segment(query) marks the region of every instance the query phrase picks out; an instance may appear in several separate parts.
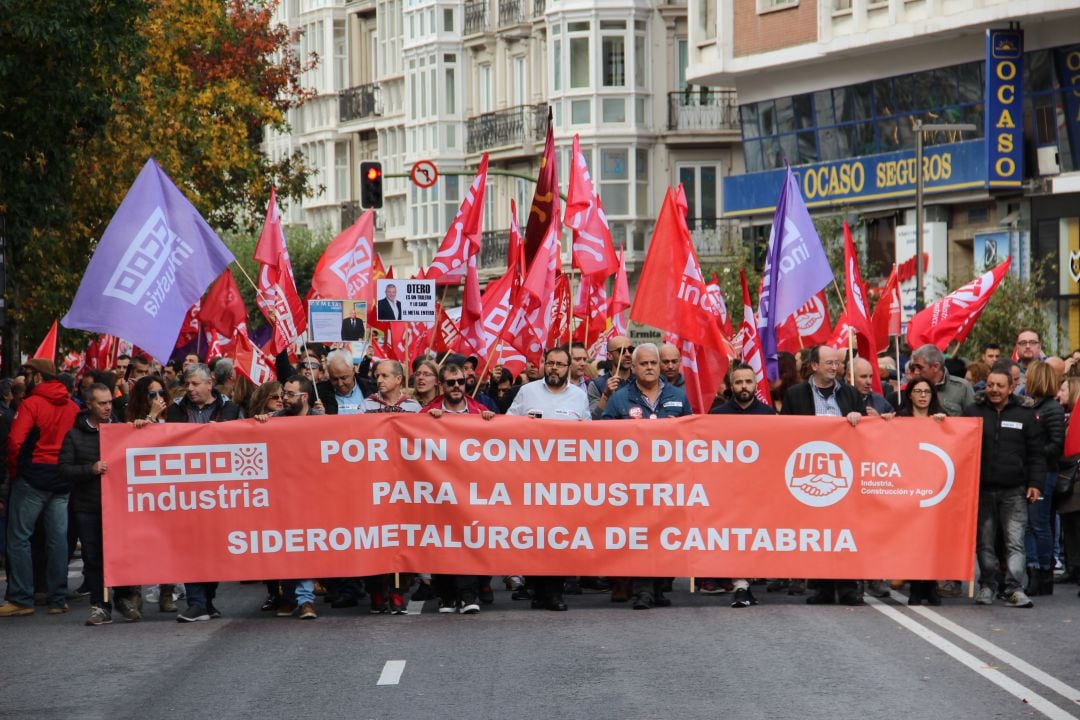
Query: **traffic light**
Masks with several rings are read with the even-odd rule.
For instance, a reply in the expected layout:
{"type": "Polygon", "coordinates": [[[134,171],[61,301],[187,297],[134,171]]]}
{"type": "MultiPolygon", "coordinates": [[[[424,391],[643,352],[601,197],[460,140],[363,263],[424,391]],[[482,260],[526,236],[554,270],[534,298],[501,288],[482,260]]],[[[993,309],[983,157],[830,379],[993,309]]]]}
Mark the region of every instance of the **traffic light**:
{"type": "Polygon", "coordinates": [[[363,161],[360,166],[360,206],[365,209],[372,208],[381,208],[383,204],[383,175],[381,162],[375,161],[363,161]]]}

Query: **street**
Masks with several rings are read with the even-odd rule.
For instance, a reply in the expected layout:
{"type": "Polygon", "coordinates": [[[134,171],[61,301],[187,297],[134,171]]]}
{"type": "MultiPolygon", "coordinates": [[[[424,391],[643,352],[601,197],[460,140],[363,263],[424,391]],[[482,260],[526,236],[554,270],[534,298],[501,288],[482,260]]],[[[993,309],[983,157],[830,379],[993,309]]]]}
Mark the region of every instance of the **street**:
{"type": "Polygon", "coordinates": [[[1036,598],[1034,610],[976,607],[967,599],[946,599],[942,608],[909,608],[902,594],[861,607],[807,607],[802,596],[767,594],[762,584],[753,586],[761,605],[744,609],[729,608],[730,596],[690,595],[687,579],[678,579],[671,608],[636,612],[602,594],[568,596],[569,613],[533,610],[498,587],[495,603],[474,616],[438,614],[436,600],[411,604],[409,616],[369,616],[366,607],[335,611],[319,600],[317,621],[280,618],[258,610],[265,594],[262,584],[223,584],[216,603],[223,619],[183,625],[148,602],[142,623],[125,623],[117,611],[110,626],[83,627],[89,606],[85,598],[72,601],[69,614],[6,619],[0,626],[0,654],[4,661],[0,718],[151,718],[203,716],[217,718],[336,717],[467,717],[732,718],[1059,718],[1080,717],[1080,603],[1075,585],[1058,585],[1056,595],[1036,598]]]}

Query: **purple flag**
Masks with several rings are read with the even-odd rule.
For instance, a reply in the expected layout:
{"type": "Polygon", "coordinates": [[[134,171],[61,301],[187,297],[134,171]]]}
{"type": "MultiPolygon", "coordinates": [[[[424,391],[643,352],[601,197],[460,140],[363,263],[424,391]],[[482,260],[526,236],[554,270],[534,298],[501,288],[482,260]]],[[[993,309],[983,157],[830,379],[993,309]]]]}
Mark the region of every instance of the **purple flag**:
{"type": "Polygon", "coordinates": [[[831,281],[834,275],[803,200],[796,180],[789,166],[776,208],[766,255],[757,320],[759,337],[765,359],[768,378],[774,381],[778,375],[776,328],[831,281]]]}
{"type": "Polygon", "coordinates": [[[85,272],[71,309],[61,321],[65,327],[110,334],[129,340],[163,363],[168,360],[189,308],[198,301],[208,287],[235,258],[194,207],[151,158],[146,163],[105,230],[85,272]]]}

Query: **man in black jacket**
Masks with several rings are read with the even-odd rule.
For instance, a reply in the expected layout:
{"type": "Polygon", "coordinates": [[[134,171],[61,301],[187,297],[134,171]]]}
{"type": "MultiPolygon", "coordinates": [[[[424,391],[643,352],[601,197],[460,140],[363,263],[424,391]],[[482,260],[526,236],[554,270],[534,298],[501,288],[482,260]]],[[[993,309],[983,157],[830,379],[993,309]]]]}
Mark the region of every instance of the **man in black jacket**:
{"type": "Polygon", "coordinates": [[[994,579],[999,565],[994,543],[1000,533],[1004,537],[1005,555],[1004,593],[1007,606],[1028,608],[1034,605],[1023,590],[1026,582],[1026,560],[1024,538],[1028,515],[1027,506],[1040,498],[1046,471],[1042,432],[1033,411],[1022,404],[1021,399],[1013,394],[1014,384],[1008,363],[997,363],[987,378],[985,393],[977,396],[975,402],[964,409],[964,416],[983,418],[980,484],[976,552],[980,573],[980,584],[975,603],[990,606],[994,599],[994,579]]]}
{"type": "MultiPolygon", "coordinates": [[[[85,624],[92,627],[112,623],[112,605],[105,593],[103,577],[102,515],[101,502],[101,476],[107,472],[107,465],[100,457],[100,441],[99,426],[112,422],[113,396],[108,386],[95,382],[84,391],[85,410],[77,417],[74,425],[64,438],[58,461],[60,476],[71,484],[70,506],[78,525],[82,549],[86,586],[90,593],[91,612],[85,624]]],[[[116,588],[117,605],[127,620],[136,621],[141,619],[139,590],[130,588],[116,588]]]]}
{"type": "MultiPolygon", "coordinates": [[[[183,374],[183,381],[186,391],[184,398],[168,407],[166,422],[206,423],[235,420],[241,417],[241,408],[221,395],[214,389],[211,371],[205,364],[198,363],[187,366],[183,374]]],[[[202,621],[220,617],[220,612],[214,607],[213,602],[218,582],[194,583],[185,583],[188,607],[176,616],[179,622],[202,621]]]]}
{"type": "MultiPolygon", "coordinates": [[[[837,372],[842,363],[839,350],[823,345],[819,345],[811,349],[809,356],[812,374],[808,381],[791,387],[785,392],[781,415],[801,415],[845,417],[853,427],[866,412],[856,389],[837,381],[837,372]]],[[[816,580],[815,594],[807,598],[807,604],[824,604],[863,605],[862,594],[857,580],[816,580]]]]}

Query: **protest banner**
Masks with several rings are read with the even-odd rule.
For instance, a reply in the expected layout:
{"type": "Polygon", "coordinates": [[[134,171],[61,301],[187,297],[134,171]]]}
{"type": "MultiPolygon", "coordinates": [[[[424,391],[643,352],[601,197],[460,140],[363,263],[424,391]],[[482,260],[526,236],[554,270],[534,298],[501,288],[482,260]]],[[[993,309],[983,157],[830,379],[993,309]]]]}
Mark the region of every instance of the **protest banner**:
{"type": "Polygon", "coordinates": [[[102,455],[111,470],[101,479],[107,585],[273,578],[362,576],[397,571],[466,574],[504,573],[550,575],[957,579],[971,576],[977,511],[980,430],[978,419],[864,419],[856,428],[832,418],[694,416],[676,420],[569,423],[510,417],[443,416],[357,415],[239,421],[209,425],[102,426],[102,455]]]}

